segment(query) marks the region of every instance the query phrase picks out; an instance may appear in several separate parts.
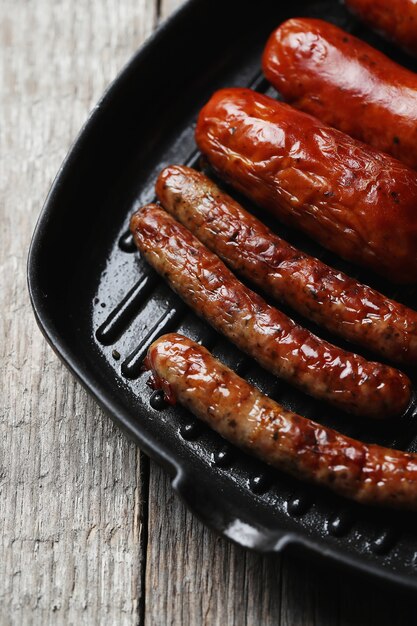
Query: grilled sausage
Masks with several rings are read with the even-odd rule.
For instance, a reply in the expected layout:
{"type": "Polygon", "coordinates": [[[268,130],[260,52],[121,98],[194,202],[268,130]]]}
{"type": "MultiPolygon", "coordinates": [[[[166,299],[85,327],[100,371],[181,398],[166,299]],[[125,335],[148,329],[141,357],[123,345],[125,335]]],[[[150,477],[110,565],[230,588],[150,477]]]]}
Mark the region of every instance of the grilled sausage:
{"type": "Polygon", "coordinates": [[[263,70],[268,79],[289,103],[352,136],[396,157],[412,167],[417,168],[417,75],[394,62],[372,47],[335,26],[324,21],[316,19],[301,18],[288,20],[271,35],[263,54],[263,70]]]}
{"type": "Polygon", "coordinates": [[[376,418],[382,418],[401,414],[410,402],[410,382],[404,374],[386,365],[368,362],[362,357],[342,350],[320,339],[307,330],[297,325],[281,312],[270,306],[259,296],[243,285],[226,267],[221,260],[196,239],[189,231],[156,205],[148,205],[132,216],[131,229],[138,247],[146,259],[195,312],[208,321],[211,325],[273,373],[292,383],[307,393],[353,413],[376,418]]]}
{"type": "Polygon", "coordinates": [[[388,38],[392,40],[411,53],[417,55],[417,5],[415,0],[345,0],[346,5],[360,18],[372,28],[383,34],[388,38]]]}
{"type": "Polygon", "coordinates": [[[166,209],[233,269],[306,317],[349,340],[360,344],[397,362],[417,364],[417,312],[387,298],[378,292],[337,271],[292,246],[272,232],[203,174],[184,166],[170,166],[162,171],[157,179],[156,192],[159,200],[166,209]]]}
{"type": "Polygon", "coordinates": [[[298,478],[327,487],[339,494],[362,503],[417,510],[417,455],[362,443],[287,410],[263,394],[213,357],[205,348],[178,334],[168,334],[157,340],[149,348],[146,365],[153,373],[152,385],[156,387],[169,388],[178,401],[227,440],[271,465],[298,478]]]}
{"type": "Polygon", "coordinates": [[[201,111],[196,129],[196,140],[201,150],[218,173],[240,191],[274,213],[282,221],[300,228],[323,245],[345,258],[368,267],[399,283],[415,282],[417,278],[417,173],[397,160],[358,141],[289,106],[247,89],[234,88],[217,91],[201,111]]]}

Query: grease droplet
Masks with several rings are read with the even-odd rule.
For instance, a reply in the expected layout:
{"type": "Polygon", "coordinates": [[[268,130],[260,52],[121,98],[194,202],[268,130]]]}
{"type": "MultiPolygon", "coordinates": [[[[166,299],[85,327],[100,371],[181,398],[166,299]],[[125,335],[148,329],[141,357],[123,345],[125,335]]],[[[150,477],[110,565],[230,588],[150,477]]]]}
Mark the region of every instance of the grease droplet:
{"type": "Polygon", "coordinates": [[[153,392],[150,398],[150,404],[153,409],[159,411],[164,409],[167,408],[168,404],[166,401],[164,393],[162,390],[158,389],[153,392]]]}
{"type": "Polygon", "coordinates": [[[249,487],[254,493],[259,494],[265,493],[268,489],[271,483],[269,477],[264,474],[254,476],[249,479],[249,487]]]}
{"type": "Polygon", "coordinates": [[[296,516],[300,516],[306,513],[310,506],[309,500],[305,497],[300,496],[296,496],[289,501],[287,505],[287,509],[290,514],[296,516]]]}
{"type": "Polygon", "coordinates": [[[396,542],[396,535],[392,531],[388,530],[380,535],[372,544],[372,549],[374,553],[381,555],[388,553],[392,548],[396,542]]]}
{"type": "Polygon", "coordinates": [[[192,423],[188,424],[187,424],[181,427],[180,432],[181,436],[186,440],[190,440],[194,439],[198,437],[200,433],[200,429],[199,425],[195,422],[192,423]]]}
{"type": "Polygon", "coordinates": [[[128,231],[122,235],[119,240],[119,246],[121,250],[125,252],[130,253],[134,252],[136,249],[136,247],[132,234],[128,231]]]}
{"type": "Polygon", "coordinates": [[[346,514],[342,513],[329,521],[328,526],[328,533],[336,537],[341,537],[349,532],[352,525],[352,519],[346,514]]]}
{"type": "Polygon", "coordinates": [[[230,465],[232,461],[232,453],[230,449],[226,447],[214,454],[214,457],[213,461],[216,466],[224,468],[230,465]]]}

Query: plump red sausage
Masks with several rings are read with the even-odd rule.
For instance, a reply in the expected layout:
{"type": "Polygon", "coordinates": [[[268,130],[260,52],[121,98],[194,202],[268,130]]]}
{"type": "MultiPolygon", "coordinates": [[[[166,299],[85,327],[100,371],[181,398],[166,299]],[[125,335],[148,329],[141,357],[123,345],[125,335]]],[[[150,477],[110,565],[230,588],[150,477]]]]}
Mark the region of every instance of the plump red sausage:
{"type": "Polygon", "coordinates": [[[263,68],[265,75],[289,103],[352,136],[396,157],[412,167],[417,168],[417,75],[394,62],[372,47],[335,26],[324,21],[316,19],[301,18],[288,20],[271,35],[263,54],[263,68]]]}
{"type": "Polygon", "coordinates": [[[417,56],[417,4],[415,0],[345,0],[345,4],[359,17],[371,27],[385,35],[388,38],[394,41],[406,50],[417,56]]]}
{"type": "Polygon", "coordinates": [[[357,441],[285,409],[252,386],[214,358],[205,348],[178,334],[170,334],[158,339],[149,349],[146,364],[154,374],[153,386],[169,387],[180,403],[229,441],[273,466],[297,477],[329,488],[339,494],[363,503],[410,509],[417,509],[417,455],[407,453],[357,441]]]}
{"type": "Polygon", "coordinates": [[[404,283],[417,281],[417,173],[397,160],[362,143],[287,105],[247,89],[234,88],[218,91],[200,112],[196,132],[196,140],[201,150],[218,173],[234,186],[256,202],[270,210],[284,222],[299,227],[326,247],[347,259],[371,268],[394,281],[404,283]]]}
{"type": "Polygon", "coordinates": [[[306,317],[349,340],[360,344],[397,362],[417,364],[417,312],[387,298],[381,294],[295,248],[273,233],[203,174],[184,166],[171,166],[164,169],[159,175],[156,186],[156,193],[163,206],[234,270],[240,273],[276,298],[292,307],[306,317]]]}
{"type": "Polygon", "coordinates": [[[146,259],[195,312],[205,319],[217,330],[258,361],[262,366],[308,393],[353,413],[379,418],[398,415],[404,411],[410,401],[411,385],[407,377],[397,370],[382,364],[368,362],[362,357],[345,351],[324,341],[296,324],[281,312],[270,306],[259,296],[243,285],[226,267],[221,260],[196,239],[189,231],[156,205],[148,205],[133,215],[131,222],[131,229],[138,247],[146,259]]]}

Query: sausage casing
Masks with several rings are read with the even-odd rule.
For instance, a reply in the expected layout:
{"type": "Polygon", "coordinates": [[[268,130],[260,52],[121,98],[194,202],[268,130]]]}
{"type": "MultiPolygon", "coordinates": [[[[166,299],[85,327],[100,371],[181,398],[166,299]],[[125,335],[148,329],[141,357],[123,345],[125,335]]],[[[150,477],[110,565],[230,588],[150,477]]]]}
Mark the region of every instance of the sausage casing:
{"type": "Polygon", "coordinates": [[[417,168],[417,75],[394,62],[374,48],[330,23],[317,19],[299,18],[285,21],[270,37],[263,54],[263,68],[265,75],[289,103],[352,136],[396,157],[412,167],[417,168]]]}
{"type": "Polygon", "coordinates": [[[209,248],[218,255],[233,269],[306,317],[349,340],[362,345],[392,360],[402,363],[417,364],[417,313],[401,304],[391,300],[375,290],[362,284],[292,246],[269,230],[263,223],[243,209],[234,199],[220,190],[218,186],[203,174],[185,166],[170,166],[161,171],[156,184],[156,193],[163,206],[209,248]]]}
{"type": "Polygon", "coordinates": [[[416,282],[417,275],[417,173],[387,154],[377,151],[306,114],[287,105],[247,89],[234,88],[217,91],[200,113],[196,129],[196,140],[201,150],[215,170],[237,189],[275,214],[280,220],[301,229],[329,249],[347,259],[370,268],[399,283],[416,282]]]}
{"type": "Polygon", "coordinates": [[[366,361],[363,357],[345,351],[319,338],[306,329],[296,324],[283,313],[267,304],[264,300],[241,283],[215,254],[210,251],[183,226],[156,205],[148,205],[133,215],[131,222],[131,228],[136,244],[146,259],[193,310],[267,369],[295,385],[309,394],[328,401],[334,405],[350,412],[376,418],[398,415],[404,411],[409,403],[411,394],[411,384],[407,377],[397,370],[385,365],[366,361]]]}
{"type": "Polygon", "coordinates": [[[363,503],[413,509],[417,509],[417,455],[407,453],[357,441],[285,409],[259,391],[213,357],[205,348],[178,334],[168,334],[157,340],[149,349],[145,364],[154,374],[153,386],[169,387],[180,403],[229,441],[273,466],[304,480],[328,487],[339,494],[363,503]]]}
{"type": "Polygon", "coordinates": [[[415,0],[345,0],[345,3],[352,11],[372,28],[385,35],[387,38],[392,40],[411,53],[417,55],[417,5],[415,0]]]}

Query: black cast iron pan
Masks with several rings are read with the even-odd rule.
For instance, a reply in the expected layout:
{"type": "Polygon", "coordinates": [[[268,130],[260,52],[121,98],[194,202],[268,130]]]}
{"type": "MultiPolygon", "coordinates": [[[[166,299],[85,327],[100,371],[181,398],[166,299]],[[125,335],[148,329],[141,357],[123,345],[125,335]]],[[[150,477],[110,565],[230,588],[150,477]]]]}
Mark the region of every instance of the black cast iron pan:
{"type": "MultiPolygon", "coordinates": [[[[292,16],[308,15],[328,19],[369,41],[400,62],[417,71],[417,63],[358,24],[339,3],[332,0],[284,3],[259,0],[255,9],[249,0],[189,0],[139,51],[108,90],[82,130],[56,178],[34,232],[28,263],[29,290],[36,318],[47,339],[62,360],[121,428],[172,475],[174,487],[194,512],[211,527],[241,545],[260,551],[279,551],[288,545],[300,552],[320,554],[341,564],[417,590],[417,533],[415,514],[376,510],[351,503],[335,495],[287,477],[235,449],[179,407],[167,407],[146,384],[148,375],[141,372],[141,363],[149,343],[161,334],[174,329],[204,343],[216,356],[287,407],[358,438],[412,451],[417,451],[417,410],[415,402],[402,420],[384,426],[360,422],[315,401],[268,374],[196,318],[138,256],[127,231],[129,216],[142,204],[154,199],[153,185],[160,170],[170,163],[185,163],[201,168],[193,137],[196,114],[215,89],[225,86],[249,86],[278,97],[260,74],[260,58],[267,36],[280,22],[292,16]]],[[[415,308],[417,296],[413,289],[397,289],[367,273],[360,273],[298,234],[271,222],[254,207],[250,208],[289,241],[415,308]]],[[[310,324],[311,329],[334,341],[338,341],[310,324]]]]}

